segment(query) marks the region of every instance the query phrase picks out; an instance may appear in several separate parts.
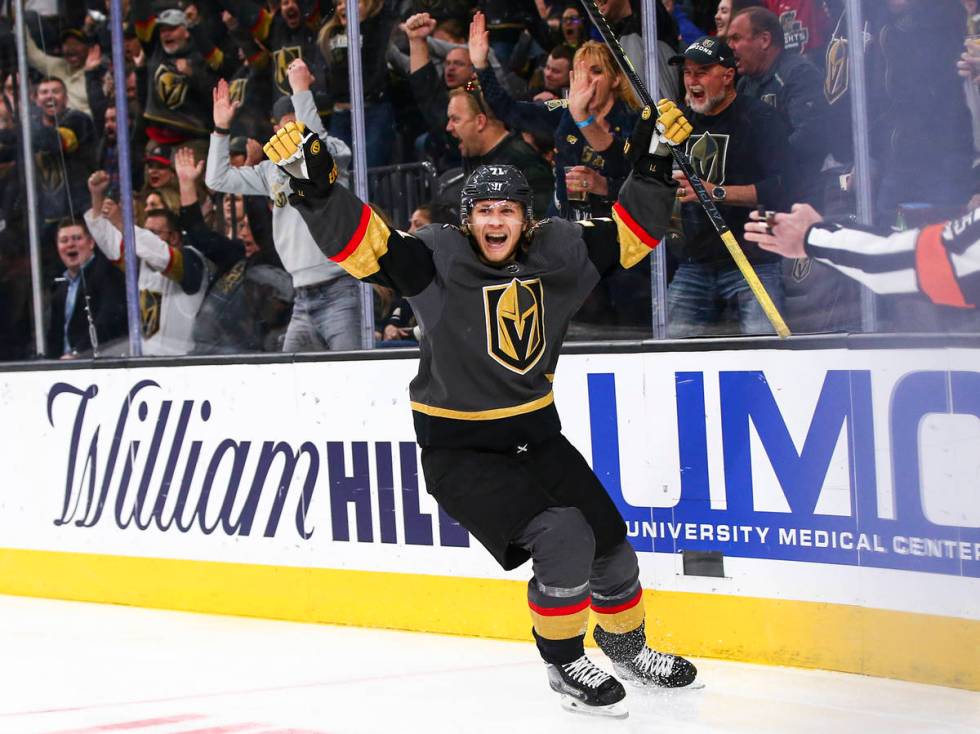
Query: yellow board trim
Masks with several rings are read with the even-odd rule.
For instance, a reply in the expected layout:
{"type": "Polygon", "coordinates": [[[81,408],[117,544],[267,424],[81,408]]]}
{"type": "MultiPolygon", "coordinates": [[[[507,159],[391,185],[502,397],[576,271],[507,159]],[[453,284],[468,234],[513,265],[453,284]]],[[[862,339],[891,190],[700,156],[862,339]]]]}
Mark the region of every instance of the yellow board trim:
{"type": "Polygon", "coordinates": [[[481,411],[461,411],[431,406],[417,402],[411,402],[411,409],[430,416],[472,421],[500,419],[528,413],[550,405],[555,401],[553,391],[548,394],[533,401],[512,407],[492,409],[481,411]]]}
{"type": "MultiPolygon", "coordinates": [[[[499,580],[146,558],[0,548],[0,594],[79,600],[211,613],[523,640],[531,640],[524,581],[499,580]]],[[[972,651],[980,650],[980,621],[822,603],[690,593],[645,591],[647,635],[658,649],[698,656],[851,672],[980,691],[980,668],[972,651]]]]}

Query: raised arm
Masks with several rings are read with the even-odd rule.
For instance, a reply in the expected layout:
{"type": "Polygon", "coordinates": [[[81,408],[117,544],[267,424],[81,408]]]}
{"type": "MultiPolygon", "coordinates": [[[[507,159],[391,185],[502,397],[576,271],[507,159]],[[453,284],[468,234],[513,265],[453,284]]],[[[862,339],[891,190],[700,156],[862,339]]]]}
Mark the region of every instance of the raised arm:
{"type": "Polygon", "coordinates": [[[213,100],[214,132],[211,137],[205,174],[205,184],[213,190],[228,193],[269,196],[271,192],[267,181],[258,166],[246,166],[235,168],[230,165],[229,136],[229,129],[240,102],[230,100],[228,83],[223,79],[218,82],[213,91],[213,100]]]}
{"type": "Polygon", "coordinates": [[[274,136],[265,147],[265,153],[291,177],[290,203],[299,211],[322,252],[356,278],[394,288],[404,296],[416,295],[426,288],[436,275],[431,251],[422,240],[412,235],[388,228],[372,209],[344,187],[335,185],[339,172],[332,156],[316,135],[308,131],[302,123],[289,123],[274,136]]]}
{"type": "Polygon", "coordinates": [[[503,88],[490,64],[490,48],[485,16],[478,11],[471,20],[468,43],[468,49],[471,61],[477,74],[484,97],[494,114],[512,130],[521,131],[546,131],[550,134],[554,131],[556,124],[546,106],[538,103],[523,102],[516,100],[503,88]]]}
{"type": "Polygon", "coordinates": [[[301,59],[294,59],[287,68],[287,77],[293,93],[291,98],[297,120],[305,124],[306,128],[317,135],[326,145],[338,168],[339,176],[338,181],[344,186],[348,186],[348,170],[352,155],[350,148],[343,140],[329,135],[320,118],[311,89],[315,79],[305,62],[301,59]]]}

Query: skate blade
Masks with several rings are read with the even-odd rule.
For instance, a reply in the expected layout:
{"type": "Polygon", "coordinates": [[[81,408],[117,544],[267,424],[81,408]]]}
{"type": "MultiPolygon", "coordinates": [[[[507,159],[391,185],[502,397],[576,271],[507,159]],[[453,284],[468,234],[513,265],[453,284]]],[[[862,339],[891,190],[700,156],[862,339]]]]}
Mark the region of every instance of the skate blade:
{"type": "Polygon", "coordinates": [[[577,699],[567,694],[561,694],[561,704],[562,708],[569,712],[594,716],[600,716],[609,718],[624,719],[629,716],[629,711],[624,701],[604,706],[594,706],[588,705],[577,699]]]}
{"type": "Polygon", "coordinates": [[[656,683],[619,674],[619,678],[638,691],[647,692],[667,692],[680,691],[699,690],[705,688],[705,684],[698,679],[685,686],[677,686],[673,687],[657,685],[656,683]]]}

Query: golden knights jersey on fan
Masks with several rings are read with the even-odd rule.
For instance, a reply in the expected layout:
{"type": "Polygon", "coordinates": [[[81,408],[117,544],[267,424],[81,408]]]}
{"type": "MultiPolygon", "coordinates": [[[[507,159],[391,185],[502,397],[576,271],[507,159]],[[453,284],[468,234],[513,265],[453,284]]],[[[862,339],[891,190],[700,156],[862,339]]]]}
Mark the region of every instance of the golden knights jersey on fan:
{"type": "MultiPolygon", "coordinates": [[[[524,205],[526,223],[532,221],[531,190],[519,169],[511,166],[480,166],[470,176],[462,193],[462,227],[430,224],[413,235],[388,228],[370,208],[341,186],[332,186],[338,171],[319,140],[307,137],[302,146],[308,171],[300,171],[290,201],[300,211],[323,252],[357,278],[391,287],[408,297],[422,330],[420,370],[409,388],[418,441],[424,447],[508,448],[545,439],[561,432],[551,384],[568,322],[602,275],[618,267],[631,267],[642,260],[662,239],[673,206],[675,185],[670,180],[670,158],[655,158],[664,164],[652,175],[632,175],[623,186],[611,218],[579,221],[545,220],[527,228],[514,258],[493,266],[481,257],[468,230],[469,211],[475,201],[510,200],[524,205]]],[[[280,162],[292,174],[298,170],[280,162]]],[[[291,146],[296,151],[298,134],[291,146]]]]}

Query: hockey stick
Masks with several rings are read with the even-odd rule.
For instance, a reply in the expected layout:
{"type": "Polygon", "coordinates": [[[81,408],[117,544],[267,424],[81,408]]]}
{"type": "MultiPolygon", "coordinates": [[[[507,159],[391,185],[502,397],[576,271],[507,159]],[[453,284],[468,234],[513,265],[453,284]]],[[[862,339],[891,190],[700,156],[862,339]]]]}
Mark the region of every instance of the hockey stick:
{"type": "MultiPolygon", "coordinates": [[[[747,258],[705,188],[685,152],[678,147],[670,146],[673,157],[688,180],[706,214],[729,252],[778,335],[784,338],[790,335],[790,331],[747,258]]],[[[654,115],[658,115],[656,104],[636,72],[614,32],[598,8],[595,0],[582,0],[583,6],[606,43],[613,56],[638,95],[642,104],[649,107],[654,115]]]]}

